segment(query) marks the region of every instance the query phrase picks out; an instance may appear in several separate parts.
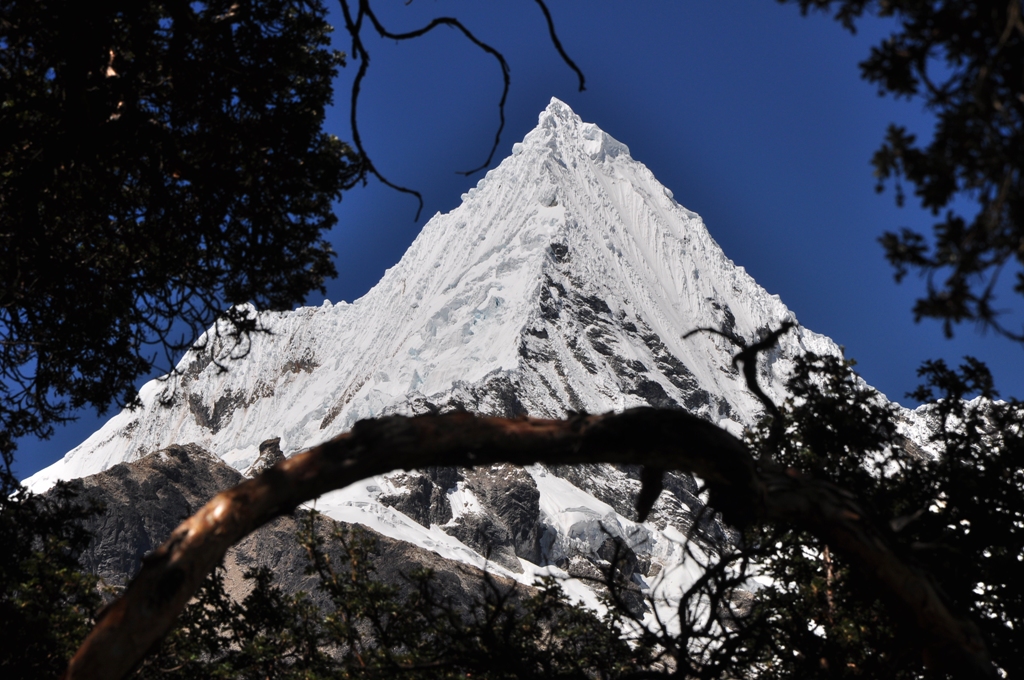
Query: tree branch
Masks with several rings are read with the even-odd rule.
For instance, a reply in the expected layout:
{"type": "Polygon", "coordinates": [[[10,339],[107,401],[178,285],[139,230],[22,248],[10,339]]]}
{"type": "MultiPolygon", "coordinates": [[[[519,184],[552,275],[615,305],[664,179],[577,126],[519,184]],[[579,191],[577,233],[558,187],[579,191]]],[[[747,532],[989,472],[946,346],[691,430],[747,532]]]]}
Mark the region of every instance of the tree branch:
{"type": "Polygon", "coordinates": [[[374,175],[385,185],[399,192],[410,194],[418,200],[418,206],[414,221],[418,220],[424,204],[422,196],[419,192],[391,182],[380,173],[370,159],[364,148],[358,126],[357,106],[362,82],[369,67],[369,55],[361,39],[362,19],[367,13],[368,7],[363,0],[359,0],[358,12],[354,18],[346,0],[340,0],[347,31],[352,39],[352,58],[361,60],[352,86],[350,104],[350,123],[353,139],[353,143],[360,158],[361,167],[357,177],[364,178],[367,173],[374,175]]]}
{"type": "MultiPolygon", "coordinates": [[[[447,26],[455,29],[462,33],[467,39],[486,53],[491,55],[498,61],[502,71],[503,81],[503,90],[499,105],[499,112],[500,122],[489,154],[485,162],[476,168],[458,173],[467,176],[474,174],[490,165],[500,142],[500,138],[505,126],[505,106],[511,83],[509,66],[503,55],[490,45],[480,40],[456,18],[448,17],[440,17],[433,20],[427,25],[419,29],[403,33],[393,33],[387,30],[372,11],[367,1],[363,0],[365,7],[365,13],[380,36],[398,41],[410,40],[423,36],[439,26],[447,26]]],[[[558,40],[552,31],[553,40],[558,40]]]]}
{"type": "Polygon", "coordinates": [[[777,405],[764,393],[757,379],[757,362],[759,353],[769,351],[776,346],[780,338],[798,325],[791,321],[785,321],[776,329],[770,332],[760,340],[750,345],[741,337],[731,332],[708,327],[702,327],[691,330],[681,337],[685,340],[699,332],[707,332],[718,335],[728,340],[741,349],[732,359],[732,366],[737,369],[741,363],[746,386],[762,404],[771,418],[770,433],[766,451],[775,450],[783,438],[783,418],[777,405]]]}
{"type": "Polygon", "coordinates": [[[580,69],[570,57],[564,49],[557,34],[552,17],[548,8],[543,0],[536,0],[545,18],[552,43],[563,60],[577,75],[579,83],[579,92],[585,91],[585,78],[583,73],[580,69]]]}
{"type": "Polygon", "coordinates": [[[66,679],[123,678],[173,626],[175,620],[204,579],[234,543],[267,522],[324,493],[391,470],[441,466],[473,466],[499,463],[534,464],[626,463],[691,472],[703,478],[711,495],[710,503],[734,526],[768,522],[808,531],[844,555],[890,604],[895,619],[909,626],[929,665],[973,677],[994,677],[994,671],[975,625],[949,611],[928,574],[902,560],[892,549],[886,534],[869,521],[850,494],[830,484],[794,475],[768,463],[754,461],[745,445],[727,432],[686,412],[643,408],[599,416],[576,416],[564,421],[526,418],[507,419],[460,413],[411,417],[393,416],[357,423],[352,431],[284,461],[254,479],[221,493],[174,531],[171,538],[145,559],[143,568],[121,598],[108,607],[67,668],[66,679]]]}
{"type": "MultiPolygon", "coordinates": [[[[423,36],[440,26],[446,26],[458,31],[477,47],[497,60],[502,71],[503,89],[499,104],[499,123],[489,155],[481,165],[473,169],[457,173],[468,177],[490,166],[497,151],[506,122],[505,107],[511,83],[509,65],[501,52],[479,38],[455,17],[438,17],[419,29],[401,33],[395,33],[388,30],[375,14],[368,0],[354,0],[356,11],[352,11],[348,0],[339,0],[348,33],[352,40],[351,57],[361,61],[352,85],[350,104],[350,125],[352,130],[353,144],[360,158],[361,166],[356,182],[370,174],[387,186],[397,191],[414,196],[419,201],[415,220],[418,220],[424,204],[422,196],[418,191],[393,183],[383,176],[370,159],[364,148],[358,125],[357,106],[362,83],[369,67],[369,54],[361,36],[364,18],[369,20],[373,28],[381,37],[399,41],[411,40],[423,36]]],[[[549,10],[543,0],[535,0],[544,15],[551,41],[563,61],[574,71],[578,78],[580,91],[585,90],[585,81],[583,73],[567,53],[560,42],[549,10]]]]}

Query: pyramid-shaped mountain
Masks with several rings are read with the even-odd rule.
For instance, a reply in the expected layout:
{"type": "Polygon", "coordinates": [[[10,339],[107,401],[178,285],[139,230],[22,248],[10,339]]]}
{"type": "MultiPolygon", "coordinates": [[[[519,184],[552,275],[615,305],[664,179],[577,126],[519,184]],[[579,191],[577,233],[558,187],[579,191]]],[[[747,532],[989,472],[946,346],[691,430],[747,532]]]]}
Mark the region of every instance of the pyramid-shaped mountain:
{"type": "MultiPolygon", "coordinates": [[[[730,363],[735,348],[721,337],[705,333],[682,340],[683,333],[698,327],[715,327],[751,339],[794,315],[723,254],[697,215],[680,206],[645,166],[631,158],[626,147],[592,124],[584,123],[564,103],[553,99],[534,130],[449,213],[434,215],[401,260],[365,296],[353,302],[260,315],[267,334],[254,335],[250,346],[222,350],[246,355],[239,361],[219,356],[227,371],[211,361],[209,352],[191,352],[179,363],[179,380],[150,382],[142,390],[143,408],[120,413],[64,459],[27,480],[33,488],[43,488],[60,478],[82,477],[173,443],[195,441],[242,471],[255,460],[260,442],[278,436],[287,455],[349,429],[358,419],[455,407],[489,414],[559,417],[571,411],[603,412],[641,405],[685,408],[734,430],[751,423],[761,410],[730,363]]],[[[838,353],[831,340],[802,329],[788,336],[763,369],[762,381],[770,395],[780,398],[789,358],[803,350],[838,353]]]]}
{"type": "MultiPolygon", "coordinates": [[[[191,351],[181,360],[177,379],[150,382],[141,390],[142,408],[121,413],[60,461],[25,482],[38,491],[58,480],[91,475],[173,444],[196,444],[243,472],[260,456],[260,444],[277,437],[286,456],[348,430],[357,420],[395,413],[405,414],[462,409],[485,414],[560,417],[579,411],[599,413],[642,405],[686,409],[738,433],[762,412],[731,362],[736,348],[718,334],[702,333],[683,339],[688,330],[709,326],[753,340],[794,315],[723,254],[697,215],[685,209],[622,144],[553,98],[534,130],[449,213],[434,215],[401,260],[359,301],[259,315],[266,333],[256,334],[244,348],[232,347],[210,332],[206,351],[191,351]]],[[[628,546],[635,556],[638,583],[648,583],[654,562],[668,564],[678,549],[677,540],[701,506],[692,478],[676,476],[645,526],[631,521],[631,497],[639,487],[635,470],[593,465],[591,469],[499,468],[398,473],[361,483],[321,498],[317,507],[336,519],[366,524],[386,534],[469,563],[493,562],[522,577],[600,558],[610,539],[628,546]]],[[[798,327],[759,363],[764,390],[778,401],[793,358],[804,351],[839,354],[833,341],[798,327]]],[[[707,519],[706,537],[711,542],[722,529],[707,519]]]]}

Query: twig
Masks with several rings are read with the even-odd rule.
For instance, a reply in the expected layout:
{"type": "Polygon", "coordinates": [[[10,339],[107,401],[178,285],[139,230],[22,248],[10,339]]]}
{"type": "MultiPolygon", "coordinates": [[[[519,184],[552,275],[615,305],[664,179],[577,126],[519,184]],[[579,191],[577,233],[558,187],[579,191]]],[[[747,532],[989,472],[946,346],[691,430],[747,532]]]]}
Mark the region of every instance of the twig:
{"type": "Polygon", "coordinates": [[[784,433],[783,419],[780,410],[761,388],[757,379],[757,360],[760,353],[772,349],[783,335],[796,326],[795,322],[785,321],[780,326],[755,343],[748,345],[743,338],[732,333],[709,327],[697,328],[686,333],[681,338],[686,339],[697,333],[704,332],[720,335],[742,349],[732,358],[732,365],[738,368],[741,363],[746,386],[762,404],[772,419],[767,445],[763,450],[767,453],[773,451],[781,441],[784,433]]]}
{"type": "MultiPolygon", "coordinates": [[[[363,18],[367,19],[381,37],[398,41],[411,40],[422,36],[441,26],[447,26],[458,31],[480,49],[497,60],[502,70],[503,90],[498,106],[499,112],[499,123],[490,152],[485,161],[476,168],[458,173],[468,177],[490,166],[497,151],[506,122],[505,107],[511,83],[509,66],[503,54],[489,44],[481,40],[460,21],[452,16],[435,18],[425,26],[409,32],[394,33],[387,29],[372,10],[369,0],[356,0],[356,12],[352,11],[349,0],[339,0],[344,18],[347,31],[352,40],[351,57],[361,61],[351,89],[350,115],[353,143],[362,163],[355,182],[369,174],[396,191],[413,195],[418,200],[418,207],[414,221],[418,220],[424,205],[423,196],[417,191],[391,182],[378,170],[366,153],[358,126],[357,106],[362,83],[369,67],[369,54],[362,40],[363,18]]],[[[544,15],[552,42],[561,58],[578,75],[580,92],[585,89],[585,81],[583,73],[565,51],[559,39],[549,10],[543,0],[536,0],[544,15]]]]}
{"type": "Polygon", "coordinates": [[[771,523],[806,530],[842,553],[889,604],[896,620],[912,629],[909,639],[920,640],[929,664],[972,677],[995,677],[983,640],[974,624],[951,613],[927,573],[903,561],[889,545],[888,534],[869,521],[851,495],[829,483],[792,475],[769,463],[754,461],[745,444],[724,430],[687,412],[644,408],[600,416],[578,416],[563,421],[526,418],[508,419],[460,413],[411,417],[393,416],[357,423],[352,431],[279,463],[255,478],[220,494],[174,531],[168,540],[144,560],[144,566],[123,595],[102,613],[95,627],[71,661],[64,677],[70,679],[124,678],[148,651],[173,628],[175,619],[230,546],[265,523],[326,492],[393,470],[438,466],[471,466],[501,463],[530,464],[629,463],[691,472],[705,479],[713,505],[729,523],[741,527],[756,523],[771,523]]]}

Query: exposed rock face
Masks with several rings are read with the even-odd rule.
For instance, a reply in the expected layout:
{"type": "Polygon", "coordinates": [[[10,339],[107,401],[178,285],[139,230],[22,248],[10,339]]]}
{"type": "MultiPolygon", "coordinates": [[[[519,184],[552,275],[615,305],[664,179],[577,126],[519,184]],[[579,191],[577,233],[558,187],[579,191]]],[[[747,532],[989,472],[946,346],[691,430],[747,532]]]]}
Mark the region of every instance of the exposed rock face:
{"type": "Polygon", "coordinates": [[[445,532],[471,547],[485,557],[489,562],[497,564],[515,573],[522,573],[523,570],[511,545],[511,537],[506,527],[491,516],[480,513],[472,513],[461,516],[443,528],[445,532]]]}
{"type": "Polygon", "coordinates": [[[541,530],[540,521],[539,492],[533,478],[521,468],[510,465],[499,465],[490,467],[473,469],[465,472],[466,487],[474,492],[496,525],[503,529],[510,547],[514,555],[534,563],[540,563],[539,537],[541,530]]]}
{"type": "MultiPolygon", "coordinates": [[[[511,573],[523,573],[520,558],[534,564],[555,563],[569,575],[599,581],[610,568],[623,586],[621,594],[630,610],[641,614],[645,608],[641,584],[652,574],[650,557],[640,557],[622,537],[609,535],[601,541],[559,541],[557,549],[542,549],[543,539],[555,530],[546,525],[540,506],[540,493],[532,474],[512,465],[470,469],[432,467],[419,472],[398,475],[390,479],[399,492],[377,499],[425,527],[436,526],[511,573]],[[455,516],[451,495],[457,492],[475,499],[476,506],[455,516]]],[[[86,524],[96,540],[80,558],[84,567],[115,587],[125,584],[139,569],[144,555],[157,547],[183,519],[191,515],[221,490],[245,481],[240,473],[197,445],[171,446],[130,463],[119,464],[106,471],[76,481],[84,498],[101,502],[107,509],[86,524]]],[[[300,526],[294,517],[282,517],[253,533],[231,549],[225,559],[225,578],[229,592],[241,598],[249,587],[243,575],[247,569],[259,566],[271,567],[285,591],[316,591],[315,579],[305,574],[306,555],[295,539],[300,526]]],[[[375,568],[379,579],[397,585],[405,583],[402,575],[422,566],[437,571],[441,590],[456,602],[467,602],[479,584],[479,570],[449,561],[427,550],[381,536],[375,568]]],[[[725,538],[724,531],[694,494],[697,484],[687,475],[668,475],[665,490],[653,513],[654,521],[686,527],[695,515],[701,524],[696,534],[708,545],[725,538]]],[[[595,465],[552,470],[628,517],[639,486],[638,470],[595,465]]],[[[264,442],[252,474],[280,459],[278,441],[274,439],[264,442]]],[[[344,524],[325,518],[327,529],[344,524]]]]}
{"type": "MultiPolygon", "coordinates": [[[[191,515],[220,491],[243,481],[243,476],[198,445],[170,446],[131,463],[118,464],[109,470],[74,482],[83,500],[96,500],[105,506],[104,511],[87,522],[86,527],[96,539],[80,557],[84,568],[98,575],[111,587],[123,586],[141,567],[143,556],[158,546],[182,520],[191,515]]],[[[225,558],[225,581],[229,593],[240,599],[250,586],[242,576],[247,569],[263,566],[273,569],[278,584],[287,592],[306,591],[322,603],[323,599],[316,591],[317,579],[305,573],[307,561],[305,552],[296,539],[300,527],[297,516],[285,516],[277,519],[248,536],[231,548],[225,558]]],[[[447,560],[431,552],[404,542],[382,537],[371,531],[376,538],[375,578],[389,584],[403,587],[407,585],[406,575],[417,569],[431,569],[437,574],[434,585],[441,596],[456,604],[465,604],[478,590],[483,576],[479,570],[447,560]]],[[[336,529],[352,526],[322,517],[322,530],[329,534],[336,529]]],[[[276,448],[276,440],[270,440],[264,449],[271,452],[276,448]]]]}
{"type": "MultiPolygon", "coordinates": [[[[693,538],[704,547],[713,551],[729,540],[729,533],[713,511],[697,497],[698,485],[693,476],[687,473],[668,471],[663,478],[663,491],[656,502],[647,520],[661,530],[671,525],[686,533],[696,524],[693,538]]],[[[569,481],[575,486],[586,491],[613,508],[624,517],[636,518],[635,504],[640,488],[640,466],[581,465],[577,466],[547,466],[553,473],[569,481]]]]}
{"type": "Polygon", "coordinates": [[[429,476],[421,474],[399,475],[392,479],[393,484],[404,489],[405,493],[380,496],[378,500],[384,505],[392,507],[427,528],[434,524],[442,525],[452,519],[451,509],[445,498],[445,489],[429,476]]]}
{"type": "Polygon", "coordinates": [[[157,547],[181,521],[193,514],[218,492],[242,481],[242,475],[197,445],[170,446],[132,463],[118,464],[106,471],[73,482],[81,488],[82,497],[99,501],[106,506],[105,512],[89,520],[86,526],[96,539],[81,559],[84,567],[112,584],[122,583],[140,568],[143,556],[157,547]]]}
{"type": "Polygon", "coordinates": [[[640,615],[646,608],[643,594],[639,586],[642,580],[639,576],[647,570],[641,563],[636,554],[625,541],[618,537],[609,537],[602,544],[596,552],[596,559],[592,560],[600,567],[602,575],[609,574],[614,581],[619,584],[619,593],[627,609],[635,615],[640,615]]]}
{"type": "Polygon", "coordinates": [[[541,560],[539,538],[542,531],[539,503],[540,494],[532,477],[521,468],[509,464],[472,469],[432,467],[420,473],[410,473],[392,477],[390,481],[402,492],[378,496],[378,502],[400,511],[426,528],[436,524],[445,532],[478,551],[490,561],[517,573],[523,572],[518,557],[538,564],[541,560]],[[460,483],[463,490],[473,495],[481,507],[455,516],[448,495],[459,488],[460,483]]]}
{"type": "Polygon", "coordinates": [[[266,440],[259,445],[259,455],[252,465],[243,472],[243,475],[248,478],[253,478],[265,470],[270,468],[278,462],[285,459],[280,447],[280,437],[266,440]]]}

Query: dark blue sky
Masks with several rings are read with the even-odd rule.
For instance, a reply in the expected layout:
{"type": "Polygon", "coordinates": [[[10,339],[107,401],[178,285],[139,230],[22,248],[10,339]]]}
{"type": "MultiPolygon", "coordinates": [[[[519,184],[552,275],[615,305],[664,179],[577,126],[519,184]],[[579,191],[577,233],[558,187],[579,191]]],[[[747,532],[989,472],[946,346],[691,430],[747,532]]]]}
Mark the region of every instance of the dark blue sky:
{"type": "MultiPolygon", "coordinates": [[[[899,122],[927,137],[932,121],[919,103],[878,98],[875,88],[860,79],[857,64],[892,25],[869,20],[855,37],[821,14],[802,18],[795,7],[766,0],[548,0],[563,45],[587,76],[587,91],[577,92],[575,76],[552,48],[540,10],[533,2],[415,0],[410,3],[378,2],[381,19],[394,31],[412,30],[438,15],[456,15],[481,38],[504,53],[511,67],[512,87],[506,108],[507,124],[496,159],[500,160],[531,129],[552,95],[566,101],[584,120],[595,123],[628,146],[634,158],[646,164],[684,206],[699,213],[726,254],[790,307],[802,324],[843,344],[865,379],[893,399],[911,405],[904,395],[918,384],[914,371],[923,359],[942,357],[954,363],[967,353],[988,361],[1003,395],[1024,395],[1024,349],[964,326],[950,342],[935,322],[914,323],[910,309],[924,283],[913,277],[896,286],[876,239],[885,230],[908,226],[927,230],[931,217],[913,205],[896,209],[891,191],[876,195],[869,161],[890,122],[899,122]]],[[[455,173],[479,165],[487,155],[497,126],[501,79],[498,64],[451,29],[441,28],[425,38],[403,44],[369,38],[371,64],[360,101],[360,125],[366,149],[379,169],[393,182],[420,190],[426,200],[423,216],[415,222],[415,200],[374,183],[347,193],[338,207],[340,223],[331,236],[338,254],[339,277],[328,285],[329,300],[354,299],[364,293],[398,260],[430,215],[457,207],[461,194],[478,181],[455,173]]],[[[80,422],[62,429],[51,442],[23,442],[17,469],[27,475],[53,461],[94,431],[103,421],[87,413],[80,422]]],[[[341,75],[328,128],[348,140],[348,91],[355,68],[351,64],[341,75]]],[[[349,50],[338,30],[338,48],[349,50]]],[[[1021,306],[1007,297],[1005,307],[1021,306]]]]}

